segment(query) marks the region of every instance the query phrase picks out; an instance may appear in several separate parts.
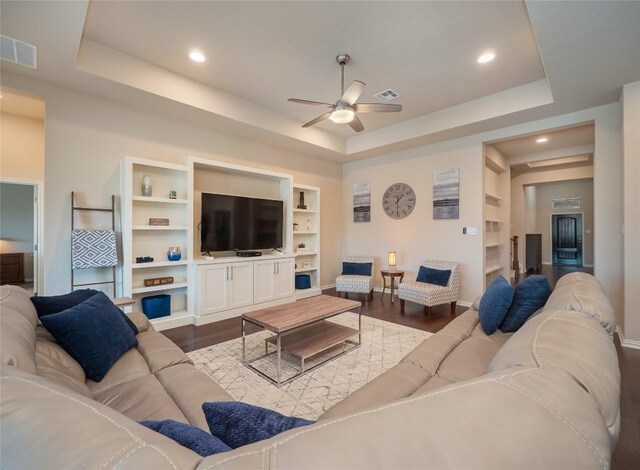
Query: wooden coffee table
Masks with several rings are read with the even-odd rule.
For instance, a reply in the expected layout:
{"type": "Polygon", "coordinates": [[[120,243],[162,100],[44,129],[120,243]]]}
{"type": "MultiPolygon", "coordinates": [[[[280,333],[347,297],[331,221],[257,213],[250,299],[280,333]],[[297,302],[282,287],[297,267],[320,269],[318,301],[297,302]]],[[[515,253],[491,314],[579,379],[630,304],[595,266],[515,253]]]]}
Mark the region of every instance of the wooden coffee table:
{"type": "Polygon", "coordinates": [[[320,295],[296,302],[242,314],[242,359],[244,364],[279,387],[324,364],[360,346],[361,342],[361,302],[324,295],[320,295]],[[245,326],[247,322],[261,327],[276,334],[265,341],[265,355],[246,361],[245,326]],[[305,360],[342,343],[352,343],[353,347],[343,351],[305,370],[305,360]],[[282,372],[282,354],[283,350],[300,359],[300,371],[286,380],[281,380],[282,372]],[[347,327],[327,320],[327,319],[355,309],[358,309],[358,329],[347,327]],[[272,354],[276,354],[276,377],[271,377],[251,364],[272,354]],[[269,344],[274,344],[277,348],[272,353],[268,351],[269,344]],[[357,335],[359,341],[349,341],[357,335]]]}

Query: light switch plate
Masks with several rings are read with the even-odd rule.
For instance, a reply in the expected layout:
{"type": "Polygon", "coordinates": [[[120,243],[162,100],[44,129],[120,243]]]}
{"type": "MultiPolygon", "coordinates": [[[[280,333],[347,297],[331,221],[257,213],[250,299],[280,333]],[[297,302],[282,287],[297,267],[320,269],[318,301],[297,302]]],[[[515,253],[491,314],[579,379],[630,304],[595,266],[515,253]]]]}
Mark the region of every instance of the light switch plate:
{"type": "Polygon", "coordinates": [[[463,227],[463,234],[470,235],[476,235],[479,233],[477,227],[463,227]]]}

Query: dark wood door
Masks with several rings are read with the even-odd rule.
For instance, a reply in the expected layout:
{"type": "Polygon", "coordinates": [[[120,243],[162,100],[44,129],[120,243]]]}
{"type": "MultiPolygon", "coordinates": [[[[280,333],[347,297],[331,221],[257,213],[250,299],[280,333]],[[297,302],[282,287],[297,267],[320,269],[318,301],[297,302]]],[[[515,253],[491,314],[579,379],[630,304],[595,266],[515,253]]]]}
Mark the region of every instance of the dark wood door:
{"type": "Polygon", "coordinates": [[[582,265],[582,214],[557,214],[552,216],[552,260],[554,265],[582,265]]]}

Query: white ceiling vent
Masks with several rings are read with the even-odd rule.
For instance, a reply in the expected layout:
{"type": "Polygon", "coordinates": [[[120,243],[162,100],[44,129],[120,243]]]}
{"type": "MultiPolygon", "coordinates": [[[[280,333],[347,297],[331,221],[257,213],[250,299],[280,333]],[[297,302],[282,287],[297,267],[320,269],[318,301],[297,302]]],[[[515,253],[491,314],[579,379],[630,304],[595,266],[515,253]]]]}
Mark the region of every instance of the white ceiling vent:
{"type": "Polygon", "coordinates": [[[25,42],[2,35],[0,35],[0,39],[1,59],[35,69],[37,68],[37,50],[36,46],[29,44],[25,42]]]}
{"type": "Polygon", "coordinates": [[[387,90],[382,91],[374,95],[379,101],[384,102],[390,101],[399,97],[399,94],[395,92],[395,91],[391,89],[387,89],[387,90]]]}

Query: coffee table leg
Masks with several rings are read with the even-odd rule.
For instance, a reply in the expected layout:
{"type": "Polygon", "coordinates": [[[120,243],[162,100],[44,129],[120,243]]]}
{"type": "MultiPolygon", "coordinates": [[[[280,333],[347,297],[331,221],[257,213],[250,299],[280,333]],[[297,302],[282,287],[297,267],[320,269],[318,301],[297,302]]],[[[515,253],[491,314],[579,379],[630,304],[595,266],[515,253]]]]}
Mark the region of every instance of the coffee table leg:
{"type": "Polygon", "coordinates": [[[360,307],[358,313],[359,318],[358,339],[358,344],[361,345],[361,336],[362,326],[361,328],[362,320],[361,322],[362,316],[362,307],[360,307]]]}
{"type": "Polygon", "coordinates": [[[276,380],[278,388],[280,386],[281,374],[281,335],[277,333],[277,363],[276,380]]]}
{"type": "Polygon", "coordinates": [[[242,318],[242,360],[244,363],[245,359],[245,320],[246,319],[242,318]]]}

